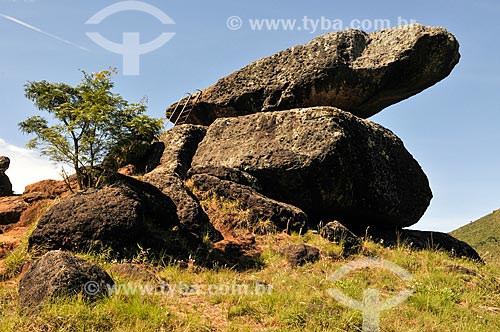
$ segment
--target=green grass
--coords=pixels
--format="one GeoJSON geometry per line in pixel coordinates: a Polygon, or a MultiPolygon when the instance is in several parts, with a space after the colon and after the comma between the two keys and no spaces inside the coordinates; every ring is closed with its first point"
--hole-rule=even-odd
{"type": "Polygon", "coordinates": [[[460,228],[450,233],[453,236],[471,245],[486,261],[491,263],[500,264],[500,210],[496,210],[490,214],[483,217],[460,228]]]}
{"type": "MultiPolygon", "coordinates": [[[[190,265],[186,269],[178,266],[150,266],[165,283],[172,286],[171,291],[129,295],[121,293],[90,304],[79,298],[67,298],[46,305],[37,312],[23,312],[18,308],[16,279],[0,285],[0,331],[32,332],[43,331],[278,331],[362,331],[362,312],[347,308],[328,295],[328,289],[335,288],[356,299],[361,300],[366,287],[379,288],[381,301],[406,288],[415,288],[415,293],[402,304],[381,314],[381,331],[449,331],[480,332],[497,331],[500,324],[500,283],[497,278],[500,274],[500,266],[492,264],[483,265],[470,261],[453,258],[444,253],[436,251],[412,251],[404,246],[391,250],[365,240],[361,253],[346,260],[339,255],[341,249],[310,232],[303,236],[278,234],[257,236],[257,242],[263,249],[262,259],[265,267],[241,272],[226,268],[208,269],[190,265]],[[367,256],[376,256],[390,261],[406,269],[415,279],[409,283],[386,271],[365,269],[353,272],[336,282],[329,281],[328,277],[347,262],[367,256]],[[320,261],[292,269],[278,253],[279,247],[289,243],[306,243],[321,247],[322,253],[320,261]],[[458,264],[476,273],[466,274],[448,268],[458,264]],[[235,285],[248,287],[248,294],[237,291],[224,293],[235,285]],[[256,287],[266,290],[257,294],[256,287]],[[219,285],[215,292],[211,285],[219,285]]],[[[84,256],[108,268],[115,263],[106,261],[106,255],[93,257],[89,254],[84,256]]],[[[134,281],[122,276],[116,278],[117,283],[133,285],[134,281]]]]}

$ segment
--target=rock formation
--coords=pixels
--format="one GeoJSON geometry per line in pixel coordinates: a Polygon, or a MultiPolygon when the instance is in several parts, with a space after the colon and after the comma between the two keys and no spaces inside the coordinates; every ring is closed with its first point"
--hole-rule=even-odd
{"type": "Polygon", "coordinates": [[[12,185],[9,178],[5,173],[5,171],[9,168],[10,164],[10,160],[9,158],[4,156],[0,156],[0,197],[5,196],[11,196],[13,193],[12,189],[12,185]]]}
{"type": "Polygon", "coordinates": [[[184,258],[189,255],[183,242],[195,241],[182,231],[174,203],[157,188],[149,184],[127,177],[123,177],[112,185],[99,189],[91,189],[68,196],[43,215],[29,239],[29,248],[39,247],[43,249],[59,249],[79,251],[91,249],[106,249],[110,248],[116,253],[122,255],[133,255],[138,249],[138,245],[145,249],[152,248],[159,253],[169,254],[178,258],[184,258]]]}
{"type": "MultiPolygon", "coordinates": [[[[399,138],[386,128],[365,119],[379,112],[386,107],[416,94],[445,78],[459,61],[458,42],[446,29],[412,25],[368,34],[354,29],[319,36],[306,45],[294,47],[253,63],[230,75],[203,91],[201,101],[192,108],[187,125],[177,126],[162,135],[159,140],[120,172],[127,174],[145,173],[141,181],[120,174],[107,186],[69,195],[43,215],[29,240],[29,248],[80,250],[110,249],[119,256],[129,256],[141,248],[182,260],[203,256],[206,265],[247,260],[254,268],[258,262],[258,253],[241,250],[254,241],[253,233],[271,231],[301,232],[329,223],[319,231],[323,237],[343,245],[343,256],[357,253],[368,228],[375,239],[394,246],[400,235],[415,248],[440,248],[458,256],[480,259],[476,252],[465,244],[443,234],[411,231],[402,229],[418,222],[429,205],[432,195],[426,175],[399,138]],[[224,203],[228,200],[236,204],[238,211],[215,211],[210,205],[214,199],[224,203]],[[252,234],[250,239],[242,235],[230,231],[245,227],[252,234]],[[245,218],[239,218],[239,209],[245,213],[245,218]]],[[[319,259],[319,249],[300,245],[284,248],[282,253],[294,266],[319,259]]],[[[54,194],[27,188],[24,198],[44,199],[63,194],[56,188],[54,194]]],[[[0,158],[0,173],[7,164],[0,158]]],[[[178,105],[169,107],[169,113],[178,105]]]]}
{"type": "MultiPolygon", "coordinates": [[[[455,37],[443,28],[427,27],[417,24],[379,31],[369,34],[356,30],[349,30],[331,33],[315,38],[308,44],[293,47],[266,58],[259,60],[224,78],[205,90],[189,117],[186,123],[209,125],[217,118],[239,116],[260,112],[284,110],[316,106],[334,106],[363,118],[369,117],[379,112],[386,107],[412,96],[433,85],[448,76],[459,60],[459,45],[455,37]]],[[[168,107],[167,113],[171,113],[177,104],[168,107]]],[[[179,104],[183,105],[188,101],[185,99],[179,104]]]]}
{"type": "Polygon", "coordinates": [[[317,107],[305,109],[263,113],[231,118],[218,119],[209,128],[193,159],[191,174],[208,174],[217,177],[213,170],[224,167],[244,172],[255,178],[261,188],[259,193],[278,201],[293,205],[304,211],[313,225],[320,221],[339,220],[349,228],[362,229],[368,226],[384,229],[401,228],[415,224],[421,217],[428,206],[432,196],[427,178],[420,167],[398,138],[393,133],[379,125],[332,107],[317,107]]]}
{"type": "Polygon", "coordinates": [[[90,300],[95,299],[108,293],[108,288],[113,286],[114,282],[111,278],[103,269],[96,265],[74,256],[67,252],[59,251],[52,251],[47,253],[29,267],[28,271],[24,274],[19,283],[19,298],[21,307],[32,309],[46,301],[59,297],[80,294],[85,298],[90,300]]]}
{"type": "Polygon", "coordinates": [[[19,221],[22,214],[29,206],[23,199],[17,196],[11,196],[7,197],[0,197],[0,225],[6,225],[15,223],[19,221]]]}

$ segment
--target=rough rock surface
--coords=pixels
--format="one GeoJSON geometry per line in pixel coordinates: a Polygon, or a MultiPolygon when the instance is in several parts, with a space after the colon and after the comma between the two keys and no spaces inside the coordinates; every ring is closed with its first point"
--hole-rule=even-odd
{"type": "MultiPolygon", "coordinates": [[[[69,193],[69,189],[64,181],[56,180],[43,180],[26,186],[22,196],[24,200],[29,203],[34,202],[40,200],[50,199],[54,199],[63,195],[69,193]]],[[[73,189],[77,188],[76,182],[73,182],[71,185],[73,189]]]]}
{"type": "Polygon", "coordinates": [[[59,296],[68,296],[80,294],[89,299],[93,299],[107,294],[108,286],[114,285],[114,282],[108,274],[100,267],[84,260],[76,257],[67,252],[59,251],[50,251],[43,256],[29,267],[28,271],[22,277],[19,284],[19,295],[20,305],[25,308],[33,308],[48,300],[54,299],[59,296]]]}
{"type": "Polygon", "coordinates": [[[192,162],[192,174],[203,173],[210,174],[210,169],[231,168],[246,172],[256,179],[262,188],[259,192],[267,197],[296,206],[306,213],[313,224],[323,220],[338,220],[352,230],[369,226],[380,228],[406,227],[415,224],[424,213],[432,197],[427,178],[419,165],[405,148],[401,140],[390,131],[378,125],[332,107],[316,107],[307,109],[262,113],[239,117],[218,119],[211,125],[192,162]]]}
{"type": "Polygon", "coordinates": [[[10,159],[8,157],[4,156],[0,156],[0,173],[3,173],[9,168],[10,164],[10,159]]]}
{"type": "MultiPolygon", "coordinates": [[[[300,209],[294,206],[271,199],[260,194],[251,187],[227,180],[219,179],[218,177],[206,174],[195,174],[192,178],[194,184],[198,191],[198,195],[208,195],[215,194],[239,202],[239,207],[243,210],[247,210],[249,214],[247,222],[252,225],[245,226],[255,225],[260,221],[271,221],[277,230],[295,231],[299,231],[306,228],[308,219],[305,213],[300,209]]],[[[238,228],[243,225],[233,225],[234,228],[238,228]]]]}
{"type": "Polygon", "coordinates": [[[12,185],[9,178],[5,173],[5,171],[9,168],[10,164],[10,160],[9,158],[4,156],[0,156],[0,197],[5,196],[11,196],[13,193],[12,189],[12,185]]]}
{"type": "MultiPolygon", "coordinates": [[[[293,47],[269,57],[259,60],[220,80],[214,85],[204,90],[201,100],[190,114],[187,123],[209,125],[217,118],[244,115],[264,111],[274,111],[316,106],[334,106],[364,118],[374,115],[386,107],[412,96],[433,85],[448,76],[459,60],[459,45],[455,37],[443,28],[433,27],[425,27],[419,24],[379,31],[369,34],[356,30],[350,30],[331,33],[315,38],[308,44],[293,47]]],[[[173,104],[166,112],[172,112],[177,104],[173,104]]]]}
{"type": "Polygon", "coordinates": [[[189,241],[187,237],[183,239],[184,235],[180,235],[181,230],[174,203],[157,188],[149,184],[123,176],[117,182],[102,189],[91,189],[68,196],[44,214],[29,239],[29,248],[40,247],[47,249],[84,250],[90,249],[110,248],[117,253],[124,255],[131,254],[138,248],[138,243],[143,249],[151,248],[180,258],[189,255],[182,244],[176,242],[181,240],[189,241]]]}
{"type": "Polygon", "coordinates": [[[11,196],[7,197],[0,197],[0,225],[5,225],[17,223],[19,221],[22,214],[29,206],[23,199],[18,196],[11,196]]]}
{"type": "Polygon", "coordinates": [[[301,244],[293,244],[284,247],[280,249],[280,252],[287,260],[292,266],[298,266],[303,265],[309,262],[315,262],[319,260],[320,256],[320,252],[318,248],[312,246],[301,244]]]}
{"type": "Polygon", "coordinates": [[[356,253],[361,249],[361,245],[362,243],[361,239],[340,223],[337,221],[328,223],[320,229],[320,235],[331,242],[336,243],[342,245],[343,250],[342,255],[347,256],[356,253]]]}
{"type": "Polygon", "coordinates": [[[188,125],[179,125],[165,132],[160,138],[160,140],[164,147],[161,157],[157,162],[159,166],[163,168],[171,174],[176,174],[180,179],[184,180],[191,165],[192,159],[197,149],[199,144],[203,139],[206,133],[206,128],[202,126],[188,125]]]}
{"type": "Polygon", "coordinates": [[[215,242],[223,239],[222,235],[213,226],[210,222],[208,217],[195,197],[184,184],[182,180],[168,168],[160,166],[143,177],[143,181],[151,184],[158,188],[175,203],[180,223],[185,226],[188,230],[197,234],[208,234],[211,240],[215,242]]]}
{"type": "Polygon", "coordinates": [[[404,230],[392,231],[386,231],[382,232],[374,230],[369,230],[369,234],[377,241],[382,240],[382,244],[389,246],[394,246],[402,244],[408,245],[414,249],[436,249],[444,251],[455,257],[464,257],[478,261],[482,261],[482,259],[475,249],[465,242],[459,240],[448,234],[439,232],[413,230],[403,229],[404,230]]]}

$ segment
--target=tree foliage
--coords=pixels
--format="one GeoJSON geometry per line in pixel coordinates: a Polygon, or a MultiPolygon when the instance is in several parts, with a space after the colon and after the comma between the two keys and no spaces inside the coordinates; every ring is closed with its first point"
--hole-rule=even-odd
{"type": "Polygon", "coordinates": [[[39,148],[41,153],[57,163],[68,164],[74,168],[79,188],[98,186],[100,177],[116,170],[118,166],[132,152],[150,145],[151,141],[159,134],[163,121],[145,116],[146,107],[144,99],[137,103],[129,103],[120,94],[111,93],[115,83],[111,79],[115,70],[107,70],[96,73],[87,74],[84,70],[82,82],[74,87],[64,83],[51,83],[46,81],[28,82],[25,86],[25,95],[41,111],[46,112],[53,117],[49,120],[41,116],[33,116],[20,123],[19,127],[22,132],[37,135],[28,144],[28,148],[39,148]]]}

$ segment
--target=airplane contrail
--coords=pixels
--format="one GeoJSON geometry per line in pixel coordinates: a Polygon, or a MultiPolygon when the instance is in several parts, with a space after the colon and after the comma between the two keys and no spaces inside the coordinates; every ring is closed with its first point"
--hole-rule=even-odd
{"type": "Polygon", "coordinates": [[[62,38],[52,34],[44,31],[27,23],[24,22],[10,16],[0,13],[0,17],[2,17],[10,21],[18,24],[34,31],[45,35],[49,37],[65,43],[78,48],[85,51],[90,52],[90,50],[84,47],[62,38]]]}

